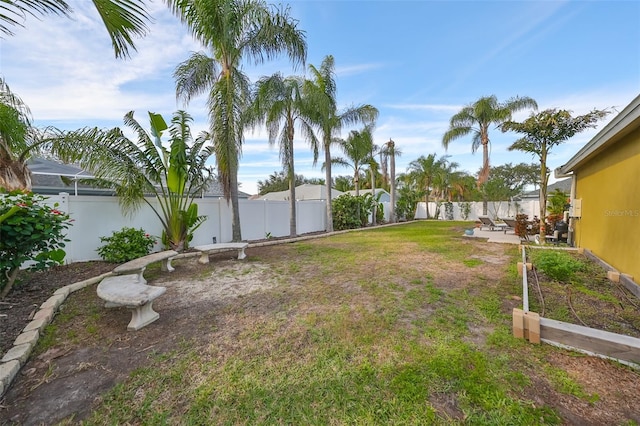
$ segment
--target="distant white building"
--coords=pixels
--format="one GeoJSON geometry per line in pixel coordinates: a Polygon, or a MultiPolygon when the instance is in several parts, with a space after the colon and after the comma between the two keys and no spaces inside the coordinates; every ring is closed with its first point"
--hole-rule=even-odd
{"type": "MultiPolygon", "coordinates": [[[[314,200],[327,200],[326,192],[326,188],[324,185],[304,184],[296,187],[295,192],[296,199],[299,201],[314,200]]],[[[272,192],[263,195],[257,198],[259,200],[284,201],[288,201],[290,196],[290,190],[284,190],[286,191],[272,192]]],[[[331,193],[331,198],[333,199],[345,193],[336,190],[332,188],[331,193]]]]}
{"type": "MultiPolygon", "coordinates": [[[[382,203],[385,203],[390,202],[390,194],[384,189],[380,188],[376,188],[374,193],[376,197],[377,196],[380,195],[380,199],[378,201],[382,203]]],[[[373,191],[370,189],[360,189],[358,194],[363,195],[369,193],[369,194],[373,191]]],[[[356,190],[351,190],[353,191],[349,191],[345,192],[347,193],[354,196],[356,195],[356,190]]]]}

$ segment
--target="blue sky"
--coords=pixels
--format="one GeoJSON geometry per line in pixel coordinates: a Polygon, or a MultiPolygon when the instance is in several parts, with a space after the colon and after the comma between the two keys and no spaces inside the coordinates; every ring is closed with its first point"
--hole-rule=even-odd
{"type": "MultiPolygon", "coordinates": [[[[541,108],[565,108],[579,115],[595,108],[612,108],[619,111],[640,93],[640,1],[317,1],[289,1],[291,12],[307,35],[308,51],[307,64],[319,65],[326,54],[334,55],[337,74],[338,99],[341,107],[369,103],[381,110],[374,137],[378,145],[392,138],[403,154],[397,161],[397,172],[404,172],[409,162],[425,154],[449,155],[463,169],[475,174],[482,163],[481,153],[471,154],[471,138],[455,140],[446,153],[440,142],[452,115],[480,97],[495,94],[501,102],[515,95],[534,97],[541,108]]],[[[0,41],[0,71],[13,91],[30,106],[37,126],[51,125],[64,129],[122,126],[122,116],[133,109],[141,122],[146,122],[146,110],[169,116],[184,105],[176,103],[172,71],[194,51],[203,50],[159,0],[148,3],[155,21],[148,36],[137,42],[138,50],[129,61],[115,60],[106,34],[88,0],[68,0],[75,11],[72,19],[50,16],[40,20],[30,18],[15,35],[0,41]]],[[[242,191],[256,193],[256,182],[281,169],[277,147],[269,148],[265,131],[247,132],[239,172],[242,191]]],[[[518,137],[491,129],[491,165],[534,161],[530,155],[505,149],[518,137]]],[[[554,168],[564,164],[598,129],[578,135],[553,151],[548,164],[554,168]]],[[[313,167],[307,142],[296,140],[296,172],[307,177],[324,177],[319,165],[313,167]]],[[[284,59],[254,67],[246,64],[245,70],[252,80],[277,72],[302,75],[306,68],[294,70],[284,59]]],[[[207,128],[204,99],[199,97],[185,109],[195,118],[194,133],[207,128]]],[[[351,174],[349,169],[334,167],[334,176],[351,174]]],[[[527,112],[515,116],[516,120],[526,118],[527,112]]],[[[616,114],[601,123],[600,128],[616,114]]]]}

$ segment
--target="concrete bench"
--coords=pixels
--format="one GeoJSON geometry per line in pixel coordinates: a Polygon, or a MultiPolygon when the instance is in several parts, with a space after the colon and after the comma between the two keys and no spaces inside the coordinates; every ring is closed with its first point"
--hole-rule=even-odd
{"type": "Polygon", "coordinates": [[[172,272],[174,269],[171,264],[171,259],[178,254],[176,251],[172,250],[165,251],[154,253],[132,260],[118,266],[113,270],[113,274],[118,275],[137,274],[139,284],[146,284],[146,281],[143,276],[143,272],[149,264],[161,261],[162,263],[162,271],[172,272]]]}
{"type": "Polygon", "coordinates": [[[112,306],[123,306],[132,310],[132,318],[127,327],[128,330],[135,331],[153,322],[159,318],[159,314],[153,310],[152,306],[153,300],[165,293],[166,287],[151,286],[138,282],[139,277],[136,273],[128,275],[114,275],[104,278],[97,287],[97,295],[102,299],[112,306]]]}
{"type": "Polygon", "coordinates": [[[238,250],[238,259],[241,260],[246,257],[244,250],[248,247],[248,243],[221,243],[215,244],[203,245],[194,247],[194,250],[202,252],[198,262],[201,264],[209,264],[209,254],[219,252],[238,250]]]}

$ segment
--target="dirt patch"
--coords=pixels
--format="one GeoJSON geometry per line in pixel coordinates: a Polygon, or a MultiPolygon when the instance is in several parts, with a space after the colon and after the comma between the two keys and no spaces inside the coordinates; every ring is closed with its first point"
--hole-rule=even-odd
{"type": "MultiPolygon", "coordinates": [[[[65,326],[67,339],[63,344],[34,357],[25,365],[2,403],[3,409],[0,413],[2,423],[29,425],[47,424],[74,415],[77,419],[85,417],[96,398],[129,375],[133,369],[144,366],[148,358],[175,350],[184,341],[198,340],[217,328],[218,315],[230,301],[277,286],[278,280],[267,266],[258,262],[241,262],[222,258],[214,259],[210,265],[199,265],[194,258],[175,261],[176,271],[171,274],[159,274],[152,271],[147,278],[150,284],[167,287],[167,292],[154,303],[154,309],[162,314],[155,323],[136,332],[127,332],[126,327],[131,318],[131,312],[125,308],[103,309],[103,302],[95,295],[95,284],[73,294],[61,307],[59,315],[74,315],[82,311],[65,326]],[[181,330],[179,334],[167,332],[171,330],[181,330]]],[[[75,281],[77,268],[66,268],[65,284],[75,281]]],[[[55,270],[56,277],[63,277],[65,267],[55,270]]],[[[103,272],[103,268],[90,264],[90,268],[97,272],[103,272]]],[[[46,298],[54,286],[48,286],[46,298]]]]}

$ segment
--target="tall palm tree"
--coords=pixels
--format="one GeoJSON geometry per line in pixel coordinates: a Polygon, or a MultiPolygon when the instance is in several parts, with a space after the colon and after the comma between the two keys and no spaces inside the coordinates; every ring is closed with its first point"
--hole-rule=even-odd
{"type": "MultiPolygon", "coordinates": [[[[396,181],[395,160],[396,156],[401,156],[401,151],[395,146],[395,142],[390,138],[389,141],[385,143],[380,151],[382,163],[386,164],[388,160],[390,164],[390,182],[389,180],[391,210],[390,215],[390,222],[395,224],[396,220],[395,214],[396,194],[396,181]]],[[[383,165],[383,170],[387,169],[383,165]]]]}
{"type": "Polygon", "coordinates": [[[349,167],[354,171],[353,180],[355,188],[356,196],[359,196],[359,192],[360,184],[359,179],[363,166],[369,164],[372,159],[372,153],[374,146],[373,142],[371,125],[367,125],[362,131],[351,130],[347,139],[336,139],[336,142],[342,150],[346,157],[333,157],[330,163],[349,167]]]}
{"type": "MultiPolygon", "coordinates": [[[[151,19],[145,9],[144,0],[91,0],[103,23],[112,42],[116,58],[126,58],[130,56],[130,49],[136,50],[133,38],[144,36],[148,31],[147,24],[151,19]]],[[[28,14],[37,17],[52,14],[70,16],[74,10],[63,0],[2,0],[0,8],[0,32],[9,36],[13,35],[12,28],[24,26],[23,22],[28,14]]]]}
{"type": "MultiPolygon", "coordinates": [[[[537,104],[534,99],[527,97],[518,97],[512,98],[502,103],[498,102],[497,97],[493,96],[483,97],[471,104],[466,106],[451,118],[449,130],[444,135],[442,141],[443,147],[447,150],[451,141],[472,134],[472,153],[476,152],[478,148],[482,147],[483,157],[483,164],[477,180],[478,187],[487,181],[490,173],[489,152],[490,139],[489,134],[489,126],[493,124],[497,127],[503,123],[511,120],[513,113],[528,108],[537,109],[537,104]]],[[[486,214],[487,205],[484,199],[483,206],[483,214],[486,214]]]]}
{"type": "Polygon", "coordinates": [[[223,187],[225,199],[231,202],[233,215],[232,230],[232,241],[241,241],[238,195],[238,164],[244,137],[245,124],[243,117],[250,104],[251,98],[249,78],[241,69],[242,61],[247,59],[259,64],[284,52],[295,65],[304,63],[306,56],[306,44],[303,32],[297,28],[297,22],[289,16],[289,9],[276,9],[259,0],[167,0],[174,11],[188,26],[192,33],[211,53],[212,58],[201,52],[193,54],[175,69],[176,95],[187,104],[196,95],[208,92],[209,123],[220,181],[223,187]]]}
{"type": "Polygon", "coordinates": [[[446,156],[438,159],[435,153],[427,156],[421,156],[417,159],[409,163],[409,167],[408,167],[410,178],[415,182],[417,187],[424,192],[426,207],[427,220],[430,216],[428,205],[429,198],[434,190],[434,183],[437,174],[442,167],[444,161],[446,161],[446,156]]]}
{"type": "Polygon", "coordinates": [[[434,194],[437,201],[446,200],[451,202],[452,196],[452,185],[456,170],[460,165],[456,162],[448,161],[448,156],[444,156],[440,160],[434,175],[433,182],[434,194]]]}
{"type": "Polygon", "coordinates": [[[316,105],[316,113],[313,119],[321,134],[322,146],[325,156],[325,181],[327,198],[327,232],[333,231],[333,219],[331,197],[331,157],[330,148],[335,139],[339,136],[342,127],[360,123],[374,123],[378,116],[378,110],[370,105],[362,105],[348,108],[338,112],[336,92],[334,56],[328,55],[323,60],[319,69],[310,64],[309,69],[313,79],[305,84],[305,88],[311,101],[316,105]]]}
{"type": "Polygon", "coordinates": [[[260,122],[265,122],[269,133],[269,144],[272,145],[279,140],[280,159],[286,172],[289,184],[290,200],[290,233],[292,237],[297,235],[296,212],[296,196],[295,192],[296,180],[294,165],[294,141],[296,124],[300,129],[302,134],[317,149],[314,153],[314,160],[318,157],[317,147],[318,142],[313,131],[313,125],[309,118],[313,110],[313,106],[304,95],[303,89],[304,79],[297,77],[284,78],[279,73],[269,77],[264,77],[256,83],[253,105],[247,112],[247,124],[256,127],[260,122]]]}
{"type": "Polygon", "coordinates": [[[371,145],[371,150],[368,161],[369,168],[368,169],[370,175],[370,179],[371,193],[373,201],[372,212],[372,225],[376,227],[377,221],[378,198],[376,196],[376,175],[379,175],[379,170],[380,166],[376,160],[376,155],[379,151],[380,147],[372,142],[371,145]]]}

